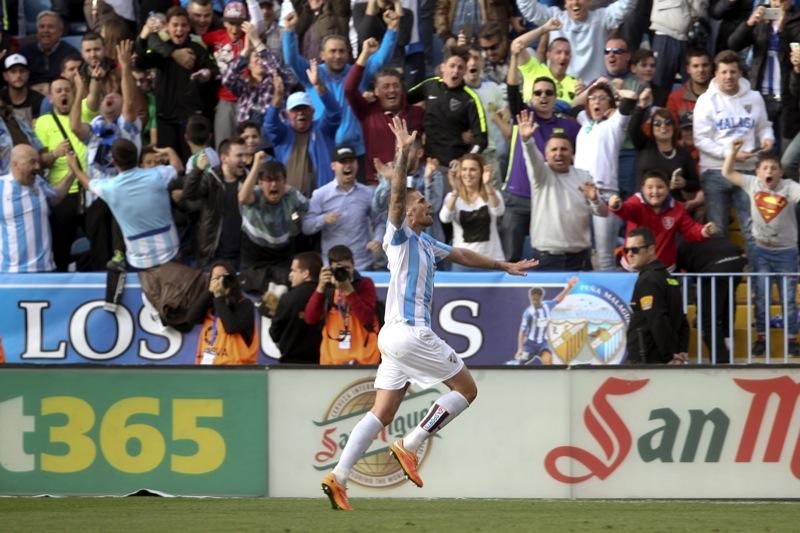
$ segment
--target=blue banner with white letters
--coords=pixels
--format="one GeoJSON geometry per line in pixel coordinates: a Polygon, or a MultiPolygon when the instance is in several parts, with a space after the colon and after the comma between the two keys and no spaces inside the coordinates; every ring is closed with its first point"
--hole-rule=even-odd
{"type": "MultiPolygon", "coordinates": [[[[433,328],[470,366],[562,364],[618,364],[625,359],[625,334],[630,317],[629,304],[636,278],[634,273],[539,273],[532,271],[527,277],[514,277],[499,273],[437,273],[433,305],[433,328]]],[[[185,334],[162,326],[145,308],[137,275],[129,274],[120,305],[115,313],[104,310],[105,274],[0,274],[0,338],[7,363],[136,365],[194,365],[200,326],[185,334]]],[[[280,363],[280,355],[269,334],[270,319],[257,315],[260,346],[258,364],[272,365],[280,363]]],[[[388,272],[366,273],[376,282],[379,299],[385,299],[388,272]]]]}

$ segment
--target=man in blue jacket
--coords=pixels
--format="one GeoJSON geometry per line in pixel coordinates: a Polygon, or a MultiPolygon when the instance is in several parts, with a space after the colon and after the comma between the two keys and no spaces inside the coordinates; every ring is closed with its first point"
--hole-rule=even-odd
{"type": "MultiPolygon", "coordinates": [[[[320,57],[325,62],[319,68],[319,76],[327,91],[332,94],[342,110],[342,117],[335,138],[335,144],[353,146],[359,159],[359,181],[364,182],[364,161],[365,147],[361,126],[346,100],[344,92],[344,82],[351,67],[349,60],[346,36],[327,35],[322,40],[320,57]]],[[[285,30],[283,34],[283,53],[286,64],[290,67],[307,92],[312,95],[313,106],[316,111],[315,119],[321,118],[323,102],[310,91],[312,84],[306,73],[310,62],[300,54],[297,35],[295,29],[298,19],[296,13],[291,13],[284,18],[285,30]]],[[[375,73],[383,67],[391,58],[397,44],[397,30],[399,26],[399,17],[390,19],[379,50],[368,59],[359,90],[363,93],[372,80],[375,73]]]]}
{"type": "Polygon", "coordinates": [[[301,192],[304,196],[309,197],[314,190],[333,180],[333,172],[330,165],[331,157],[335,144],[334,140],[342,119],[342,109],[334,97],[321,82],[319,69],[316,60],[312,60],[310,69],[307,70],[307,78],[312,79],[312,87],[322,102],[323,113],[321,118],[313,120],[314,102],[308,92],[297,92],[290,95],[286,102],[286,122],[282,121],[281,112],[283,107],[284,89],[282,80],[275,72],[273,76],[274,90],[272,104],[268,109],[263,122],[263,133],[270,141],[273,147],[276,159],[286,166],[287,183],[301,192]]]}

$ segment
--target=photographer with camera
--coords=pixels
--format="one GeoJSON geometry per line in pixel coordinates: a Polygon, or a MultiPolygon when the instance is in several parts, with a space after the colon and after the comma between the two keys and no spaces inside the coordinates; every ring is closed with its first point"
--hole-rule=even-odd
{"type": "Polygon", "coordinates": [[[211,267],[208,291],[197,300],[189,312],[189,320],[203,324],[199,336],[195,363],[201,365],[252,365],[257,363],[258,337],[254,315],[254,303],[243,295],[233,266],[225,261],[216,261],[211,267]]]}
{"type": "Polygon", "coordinates": [[[379,327],[377,313],[377,297],[374,283],[370,278],[361,276],[355,268],[353,254],[348,246],[336,245],[327,252],[329,265],[321,269],[317,287],[305,307],[304,317],[306,324],[313,325],[322,322],[322,340],[320,348],[320,365],[377,364],[380,359],[377,341],[379,327]]]}

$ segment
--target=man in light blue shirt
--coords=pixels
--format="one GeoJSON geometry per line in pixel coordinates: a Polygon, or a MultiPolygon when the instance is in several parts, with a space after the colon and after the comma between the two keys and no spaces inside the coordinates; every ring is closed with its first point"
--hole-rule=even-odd
{"type": "Polygon", "coordinates": [[[327,257],[328,250],[335,245],[345,245],[353,252],[355,268],[360,271],[370,271],[373,266],[373,254],[381,251],[381,244],[374,239],[374,235],[384,235],[386,225],[372,207],[373,189],[356,181],[358,165],[356,152],[351,146],[338,146],[334,152],[331,165],[336,179],[315,190],[311,197],[309,211],[303,220],[302,229],[305,234],[310,235],[321,231],[321,245],[323,257],[327,257]]]}

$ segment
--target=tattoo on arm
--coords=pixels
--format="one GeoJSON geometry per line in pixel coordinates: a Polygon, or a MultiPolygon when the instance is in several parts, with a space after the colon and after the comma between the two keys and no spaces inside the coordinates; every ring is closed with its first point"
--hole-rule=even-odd
{"type": "Polygon", "coordinates": [[[409,155],[412,147],[398,147],[393,166],[393,173],[391,185],[389,216],[391,222],[395,227],[399,227],[405,217],[406,203],[406,177],[409,155]]]}

